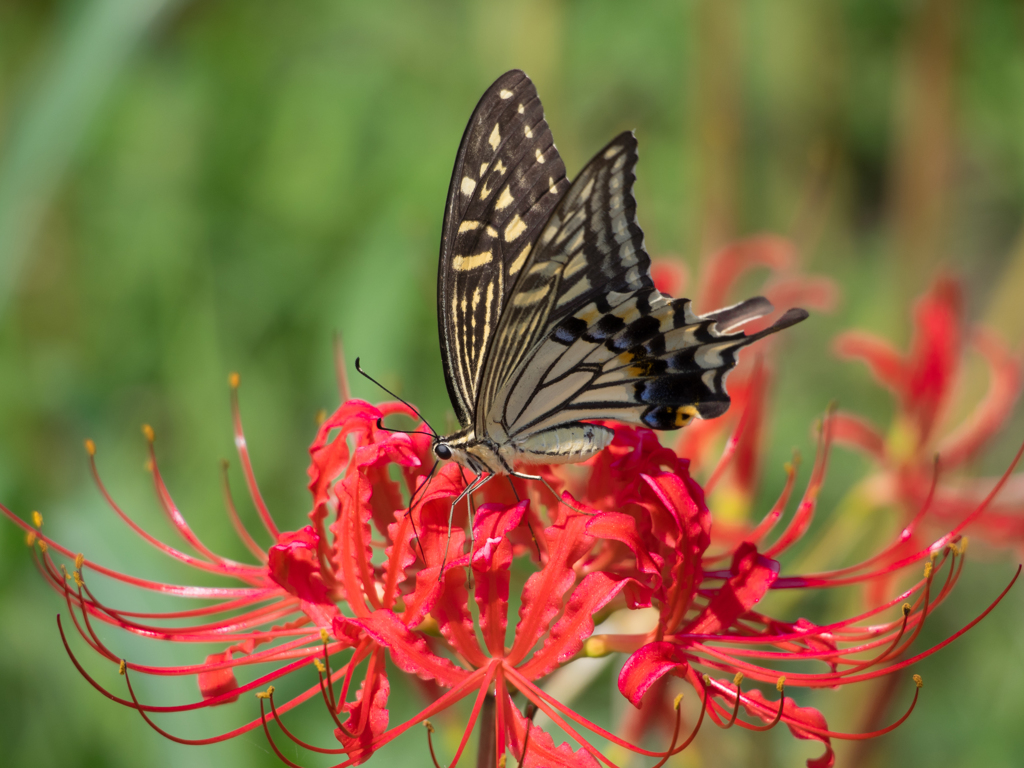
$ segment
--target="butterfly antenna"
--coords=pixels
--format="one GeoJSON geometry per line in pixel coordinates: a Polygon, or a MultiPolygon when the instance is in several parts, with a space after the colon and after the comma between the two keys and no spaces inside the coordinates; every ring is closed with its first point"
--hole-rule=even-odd
{"type": "Polygon", "coordinates": [[[416,501],[426,489],[434,475],[441,460],[436,460],[432,468],[428,474],[422,486],[413,493],[411,497],[408,509],[406,513],[409,517],[424,566],[427,565],[424,552],[422,547],[422,543],[417,531],[415,521],[412,514],[416,501]]]}
{"type": "MultiPolygon", "coordinates": [[[[400,397],[371,376],[361,369],[359,356],[355,360],[355,367],[358,373],[359,373],[377,386],[413,411],[416,415],[427,427],[435,438],[440,437],[437,433],[419,411],[404,399],[400,397]]],[[[399,430],[388,430],[391,431],[401,431],[399,430]]]]}

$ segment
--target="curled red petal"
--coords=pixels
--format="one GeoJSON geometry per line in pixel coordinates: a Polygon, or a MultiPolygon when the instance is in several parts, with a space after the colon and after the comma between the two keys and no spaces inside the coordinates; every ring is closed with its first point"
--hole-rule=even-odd
{"type": "Polygon", "coordinates": [[[618,512],[605,512],[594,517],[587,523],[586,530],[588,534],[596,538],[618,541],[627,546],[634,555],[636,562],[635,568],[639,573],[651,577],[650,582],[652,587],[656,588],[660,585],[663,560],[660,555],[652,551],[642,538],[637,526],[637,521],[633,516],[618,512]]]}
{"type": "Polygon", "coordinates": [[[987,393],[964,422],[941,442],[938,449],[945,467],[956,466],[972,458],[1006,422],[1021,391],[1023,369],[1022,362],[992,333],[986,329],[979,329],[974,336],[974,343],[987,360],[990,381],[987,393]]]}
{"type": "Polygon", "coordinates": [[[706,608],[683,630],[689,634],[718,634],[730,628],[738,618],[759,602],[778,576],[780,566],[777,561],[759,554],[755,545],[745,541],[736,549],[731,570],[733,576],[713,595],[706,608]]]}
{"type": "MultiPolygon", "coordinates": [[[[205,670],[196,675],[200,691],[204,700],[215,699],[238,689],[237,680],[231,667],[224,667],[211,670],[205,670]]],[[[231,661],[232,655],[229,651],[207,655],[206,664],[211,665],[218,665],[222,663],[231,661]]],[[[237,701],[238,694],[216,701],[215,705],[237,701]]]]}
{"type": "Polygon", "coordinates": [[[860,331],[849,331],[839,335],[833,343],[833,349],[838,356],[848,359],[859,359],[865,363],[878,382],[900,397],[905,397],[907,374],[906,365],[903,355],[888,342],[872,334],[860,331]]]}
{"type": "Polygon", "coordinates": [[[881,461],[885,454],[885,443],[884,436],[867,420],[855,415],[843,412],[837,412],[833,418],[833,437],[836,442],[860,450],[875,459],[881,461]]]}
{"type": "Polygon", "coordinates": [[[635,707],[640,708],[643,696],[659,680],[669,673],[685,678],[689,666],[684,647],[676,643],[662,641],[649,643],[636,651],[627,659],[620,672],[618,679],[619,690],[635,707]]]}
{"type": "Polygon", "coordinates": [[[734,242],[712,255],[707,263],[699,295],[700,311],[711,310],[725,305],[731,288],[744,273],[755,267],[762,266],[778,271],[791,267],[796,261],[795,248],[789,240],[773,235],[759,235],[734,242]]]}

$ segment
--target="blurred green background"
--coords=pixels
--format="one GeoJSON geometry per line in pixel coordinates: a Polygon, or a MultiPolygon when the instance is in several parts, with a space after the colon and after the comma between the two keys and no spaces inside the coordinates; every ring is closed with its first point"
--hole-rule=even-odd
{"type": "MultiPolygon", "coordinates": [[[[82,438],[96,439],[101,470],[115,496],[152,531],[173,538],[151,492],[139,424],[154,424],[164,476],[196,531],[216,550],[245,558],[222,513],[217,461],[232,454],[226,374],[240,372],[242,408],[258,479],[282,528],[300,526],[308,509],[305,467],[317,411],[337,404],[330,335],[341,330],[348,353],[443,424],[449,410],[436,344],[435,273],[441,218],[455,150],[473,105],[489,83],[508,67],[524,68],[535,81],[570,176],[617,131],[635,128],[641,145],[637,201],[651,254],[682,259],[696,275],[702,258],[735,237],[769,230],[795,239],[807,271],[835,278],[844,295],[839,309],[790,331],[772,401],[763,500],[778,492],[781,465],[794,445],[811,453],[810,424],[832,398],[886,425],[893,404],[860,367],[832,361],[829,341],[839,329],[864,326],[904,346],[910,336],[910,303],[942,265],[965,278],[970,320],[991,323],[1019,350],[1024,332],[1024,7],[1016,0],[705,0],[637,3],[534,0],[501,3],[220,0],[3,0],[0,4],[0,500],[24,517],[42,510],[49,534],[111,567],[174,582],[203,582],[141,543],[104,508],[88,477],[82,438]]],[[[277,765],[259,732],[210,748],[181,747],[157,736],[132,712],[105,700],[78,676],[63,653],[53,618],[63,605],[35,573],[20,530],[0,522],[0,762],[10,766],[277,765]]],[[[1024,751],[1024,592],[1018,587],[992,616],[957,643],[916,668],[927,680],[920,706],[906,725],[859,755],[867,766],[1017,766],[1024,751]]],[[[706,728],[680,766],[792,766],[821,750],[782,731],[754,735],[706,728]]],[[[928,623],[918,647],[946,636],[975,615],[1010,578],[1016,555],[975,548],[956,593],[928,623]]],[[[259,714],[249,697],[198,718],[160,721],[178,734],[195,736],[229,728],[259,714]]],[[[857,730],[867,689],[798,696],[822,709],[836,730],[857,730]]],[[[154,663],[197,661],[213,649],[169,649],[106,633],[121,654],[154,663]]],[[[869,466],[850,452],[836,451],[822,509],[823,518],[869,466]]],[[[1020,412],[975,468],[992,474],[1003,470],[1024,430],[1020,412]]],[[[194,680],[138,681],[144,699],[168,704],[195,697],[194,680]]],[[[417,728],[375,761],[428,765],[422,733],[417,728]]],[[[322,745],[332,740],[323,712],[310,704],[304,734],[322,745]]],[[[587,702],[611,701],[611,673],[600,678],[587,702]]],[[[415,709],[415,699],[398,690],[392,722],[415,709]]],[[[790,609],[814,620],[831,612],[821,601],[790,609]]],[[[356,396],[380,399],[365,381],[352,381],[356,396]]],[[[104,666],[97,674],[115,688],[118,677],[104,666]]],[[[111,586],[111,600],[138,599],[111,586]]],[[[304,754],[304,765],[329,764],[304,754]]]]}

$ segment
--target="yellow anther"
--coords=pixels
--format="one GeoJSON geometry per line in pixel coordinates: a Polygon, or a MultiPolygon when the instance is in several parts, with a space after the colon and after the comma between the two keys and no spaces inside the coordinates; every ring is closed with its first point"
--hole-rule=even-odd
{"type": "Polygon", "coordinates": [[[913,680],[916,686],[919,690],[923,685],[923,680],[919,674],[913,675],[913,680]]]}
{"type": "Polygon", "coordinates": [[[67,581],[70,577],[67,570],[63,564],[59,566],[65,581],[67,581]]]}
{"type": "Polygon", "coordinates": [[[151,459],[146,459],[143,465],[144,471],[152,473],[154,469],[153,463],[151,459]]]}
{"type": "Polygon", "coordinates": [[[37,539],[36,533],[33,531],[27,531],[25,538],[26,545],[30,547],[34,546],[37,539]]]}
{"type": "Polygon", "coordinates": [[[141,428],[143,434],[147,440],[147,441],[152,442],[155,440],[155,435],[152,427],[148,424],[143,424],[141,428]]]}
{"type": "Polygon", "coordinates": [[[125,675],[126,671],[126,662],[122,659],[119,663],[118,671],[119,675],[125,675]]]}
{"type": "Polygon", "coordinates": [[[425,720],[424,725],[426,729],[430,734],[434,733],[434,728],[429,720],[425,720]]]}
{"type": "Polygon", "coordinates": [[[95,443],[92,439],[85,439],[84,443],[86,451],[90,456],[94,456],[96,452],[96,448],[95,443]]]}
{"type": "Polygon", "coordinates": [[[911,612],[912,608],[910,604],[906,602],[902,605],[901,609],[904,617],[908,616],[911,612]]]}
{"type": "Polygon", "coordinates": [[[783,693],[785,686],[785,676],[780,676],[776,683],[776,688],[779,693],[783,693]]]}
{"type": "Polygon", "coordinates": [[[318,426],[324,423],[327,417],[327,410],[322,408],[317,411],[316,416],[316,422],[318,426]]]}
{"type": "Polygon", "coordinates": [[[965,554],[968,544],[968,536],[963,536],[960,543],[960,553],[961,555],[965,554]]]}
{"type": "Polygon", "coordinates": [[[710,686],[711,682],[710,676],[708,674],[704,674],[702,677],[703,682],[706,686],[710,686]]]}
{"type": "Polygon", "coordinates": [[[926,562],[924,569],[924,579],[930,579],[932,574],[933,566],[933,562],[926,562]]]}
{"type": "Polygon", "coordinates": [[[743,682],[744,676],[741,672],[737,672],[733,680],[734,685],[738,686],[743,682]]]}
{"type": "Polygon", "coordinates": [[[506,755],[502,754],[497,762],[497,768],[506,768],[506,755]]]}
{"type": "Polygon", "coordinates": [[[585,641],[583,651],[585,657],[592,658],[598,658],[606,656],[610,653],[608,646],[607,639],[602,635],[596,635],[590,637],[585,641]]]}
{"type": "Polygon", "coordinates": [[[84,554],[80,553],[75,556],[75,570],[81,570],[85,561],[84,554]]]}
{"type": "Polygon", "coordinates": [[[228,378],[229,386],[233,389],[237,389],[240,384],[240,375],[236,372],[230,373],[228,378]]]}
{"type": "Polygon", "coordinates": [[[327,643],[329,638],[329,634],[325,629],[321,628],[319,633],[322,642],[327,643]]]}
{"type": "Polygon", "coordinates": [[[84,587],[84,581],[82,578],[81,574],[77,569],[73,573],[73,577],[76,584],[79,588],[84,587]]]}
{"type": "Polygon", "coordinates": [[[269,699],[273,694],[275,690],[274,686],[269,686],[266,691],[261,691],[256,693],[256,697],[259,699],[269,699]]]}
{"type": "Polygon", "coordinates": [[[673,704],[673,709],[678,710],[684,697],[682,692],[675,697],[673,704]]]}
{"type": "Polygon", "coordinates": [[[783,466],[784,471],[787,475],[791,474],[795,471],[792,462],[785,462],[783,466]]]}
{"type": "Polygon", "coordinates": [[[323,673],[326,671],[326,667],[318,658],[314,658],[313,661],[314,665],[318,671],[318,672],[323,673]]]}
{"type": "Polygon", "coordinates": [[[39,540],[39,544],[40,552],[42,553],[46,553],[48,549],[48,546],[45,541],[41,540],[39,540]]]}
{"type": "Polygon", "coordinates": [[[41,528],[43,524],[43,518],[40,512],[36,511],[32,511],[32,519],[33,523],[37,528],[41,528]]]}

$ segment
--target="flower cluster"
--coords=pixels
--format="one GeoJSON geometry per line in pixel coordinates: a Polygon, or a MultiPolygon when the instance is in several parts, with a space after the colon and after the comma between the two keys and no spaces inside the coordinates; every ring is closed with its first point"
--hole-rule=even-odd
{"type": "MultiPolygon", "coordinates": [[[[519,766],[615,766],[610,755],[639,754],[663,764],[690,744],[705,721],[759,731],[784,723],[797,738],[819,741],[825,752],[807,763],[813,768],[833,765],[832,739],[867,739],[898,727],[914,707],[882,730],[856,734],[832,732],[819,710],[797,704],[793,689],[834,688],[896,673],[951,642],[989,612],[1004,592],[971,623],[935,647],[910,651],[928,616],[954,587],[963,566],[968,525],[1021,542],[1019,488],[995,500],[1011,477],[958,485],[942,482],[928,452],[941,451],[943,472],[976,454],[1007,416],[1021,385],[1020,364],[986,331],[973,336],[993,371],[990,394],[968,421],[941,442],[935,436],[962,353],[958,286],[944,278],[919,302],[913,350],[906,357],[867,334],[845,334],[836,345],[841,355],[863,359],[900,400],[900,412],[888,437],[856,415],[828,412],[820,424],[816,454],[801,495],[793,464],[778,500],[758,517],[752,511],[772,368],[765,356],[746,359],[730,378],[731,409],[726,416],[685,429],[673,451],[651,431],[616,425],[612,445],[583,465],[525,468],[543,481],[495,478],[466,495],[471,476],[452,462],[433,472],[432,438],[419,426],[410,433],[386,429],[383,419],[419,416],[404,403],[371,404],[349,398],[322,423],[310,450],[308,524],[296,531],[279,530],[258,488],[239,416],[236,375],[231,380],[235,441],[248,492],[273,545],[264,550],[241,522],[224,475],[227,516],[256,561],[249,565],[218,555],[195,536],[162,480],[150,427],[144,427],[157,500],[188,546],[185,552],[151,536],[120,508],[99,477],[93,442],[85,442],[94,478],[109,506],[142,538],[184,565],[228,579],[232,586],[204,587],[157,583],[110,570],[45,536],[38,512],[28,523],[0,505],[0,510],[23,529],[42,574],[65,599],[70,619],[87,645],[125,674],[126,697],[103,688],[75,655],[58,619],[70,658],[82,675],[107,697],[138,711],[150,726],[177,742],[205,745],[261,728],[282,762],[295,766],[279,747],[282,738],[315,753],[335,756],[339,766],[358,765],[408,729],[423,723],[436,766],[430,721],[465,700],[470,713],[449,765],[457,764],[479,723],[478,765],[505,766],[509,753],[519,766]],[[881,505],[897,504],[907,511],[904,529],[867,561],[826,573],[787,572],[785,552],[804,538],[815,515],[833,441],[863,449],[877,460],[881,471],[869,482],[881,505]],[[584,657],[619,661],[618,690],[631,706],[612,732],[576,713],[556,681],[584,657]],[[864,584],[867,609],[830,625],[767,613],[762,600],[773,590],[819,590],[864,584]],[[97,623],[156,640],[216,645],[219,650],[195,665],[159,668],[124,658],[99,638],[97,623]],[[194,741],[174,736],[155,720],[176,713],[227,704],[255,691],[260,715],[229,732],[194,741]],[[164,613],[132,611],[106,604],[93,586],[104,578],[181,599],[192,606],[164,613]],[[130,681],[133,674],[196,677],[200,697],[192,703],[160,706],[139,701],[130,681]],[[312,697],[321,700],[335,724],[332,747],[310,745],[287,728],[288,712],[312,697]],[[396,673],[423,696],[423,709],[405,722],[391,723],[389,700],[396,673]],[[273,683],[288,674],[309,680],[309,688],[286,701],[275,701],[273,683]],[[679,692],[689,687],[696,695],[685,738],[679,692]],[[236,674],[269,662],[277,668],[242,684],[236,674]],[[667,748],[648,749],[658,727],[672,735],[667,748]],[[548,721],[574,742],[557,744],[548,721]],[[714,515],[705,498],[716,486],[714,515]]],[[[793,248],[780,238],[757,237],[732,245],[712,258],[696,293],[698,310],[725,304],[738,278],[756,267],[768,270],[763,293],[781,306],[799,304],[825,311],[837,302],[832,282],[796,273],[793,248]]],[[[652,270],[660,290],[678,295],[686,276],[669,261],[652,270]]]]}
{"type": "Polygon", "coordinates": [[[211,743],[262,727],[281,760],[294,766],[277,745],[283,737],[313,751],[338,756],[339,766],[361,764],[386,743],[467,698],[473,704],[451,766],[460,759],[478,720],[481,726],[480,750],[493,750],[492,766],[505,765],[507,752],[522,766],[611,766],[606,744],[664,761],[690,744],[704,720],[759,731],[784,722],[796,737],[821,741],[825,753],[807,763],[814,768],[833,765],[832,739],[875,736],[901,723],[870,734],[836,734],[817,710],[799,705],[789,692],[801,688],[832,688],[885,675],[909,666],[948,643],[985,615],[933,648],[906,656],[928,615],[950,593],[960,573],[966,543],[960,532],[982,507],[935,541],[893,562],[889,549],[858,565],[823,574],[785,573],[778,558],[806,532],[816,509],[837,417],[826,415],[811,475],[786,527],[769,538],[795,490],[794,472],[776,504],[742,542],[721,546],[713,536],[712,516],[688,463],[647,430],[618,426],[613,444],[585,465],[537,468],[545,482],[496,479],[456,505],[470,478],[451,462],[430,475],[431,439],[426,433],[389,431],[380,422],[391,414],[415,415],[406,406],[349,400],[323,422],[311,447],[309,525],[283,533],[275,524],[255,482],[234,397],[236,443],[252,500],[275,543],[266,552],[256,545],[228,498],[228,515],[258,562],[241,564],[212,552],[191,530],[161,479],[149,427],[145,428],[157,498],[193,553],[173,548],[149,535],[121,510],[95,473],[95,445],[86,445],[99,489],[113,509],[143,538],[190,567],[232,579],[237,586],[210,588],[155,583],[112,571],[62,546],[6,509],[2,511],[25,529],[42,574],[66,599],[69,614],[86,643],[126,674],[127,699],[101,687],[64,641],[78,670],[109,698],[137,710],[154,729],[183,743],[211,743]],[[619,690],[634,707],[675,722],[668,748],[653,752],[590,722],[544,689],[543,679],[576,658],[622,654],[619,690]],[[885,574],[912,574],[912,584],[860,614],[828,625],[767,615],[758,606],[769,590],[823,589],[871,581],[885,574]],[[197,665],[167,668],[127,661],[101,641],[93,626],[96,621],[145,637],[185,643],[218,643],[222,649],[197,665]],[[256,690],[261,715],[230,732],[195,741],[174,737],[153,716],[225,704],[256,690]],[[166,613],[136,613],[107,605],[93,589],[93,574],[204,605],[166,613]],[[153,705],[139,701],[129,679],[133,673],[196,676],[201,699],[185,705],[153,705]],[[313,696],[320,697],[335,721],[336,747],[314,747],[288,731],[286,713],[313,696]],[[388,703],[395,668],[408,675],[425,696],[422,712],[400,724],[390,723],[388,703]],[[641,609],[653,617],[646,628],[629,633],[595,633],[595,622],[641,609]],[[679,684],[693,687],[701,707],[688,739],[680,738],[679,684]],[[318,682],[287,702],[275,702],[272,683],[283,675],[312,675],[318,682]],[[235,671],[266,661],[280,664],[276,670],[240,685],[235,671]],[[577,744],[559,743],[532,718],[540,710],[577,744]],[[512,626],[508,615],[513,574],[527,573],[512,626]],[[772,699],[745,679],[778,690],[772,699]]]}

